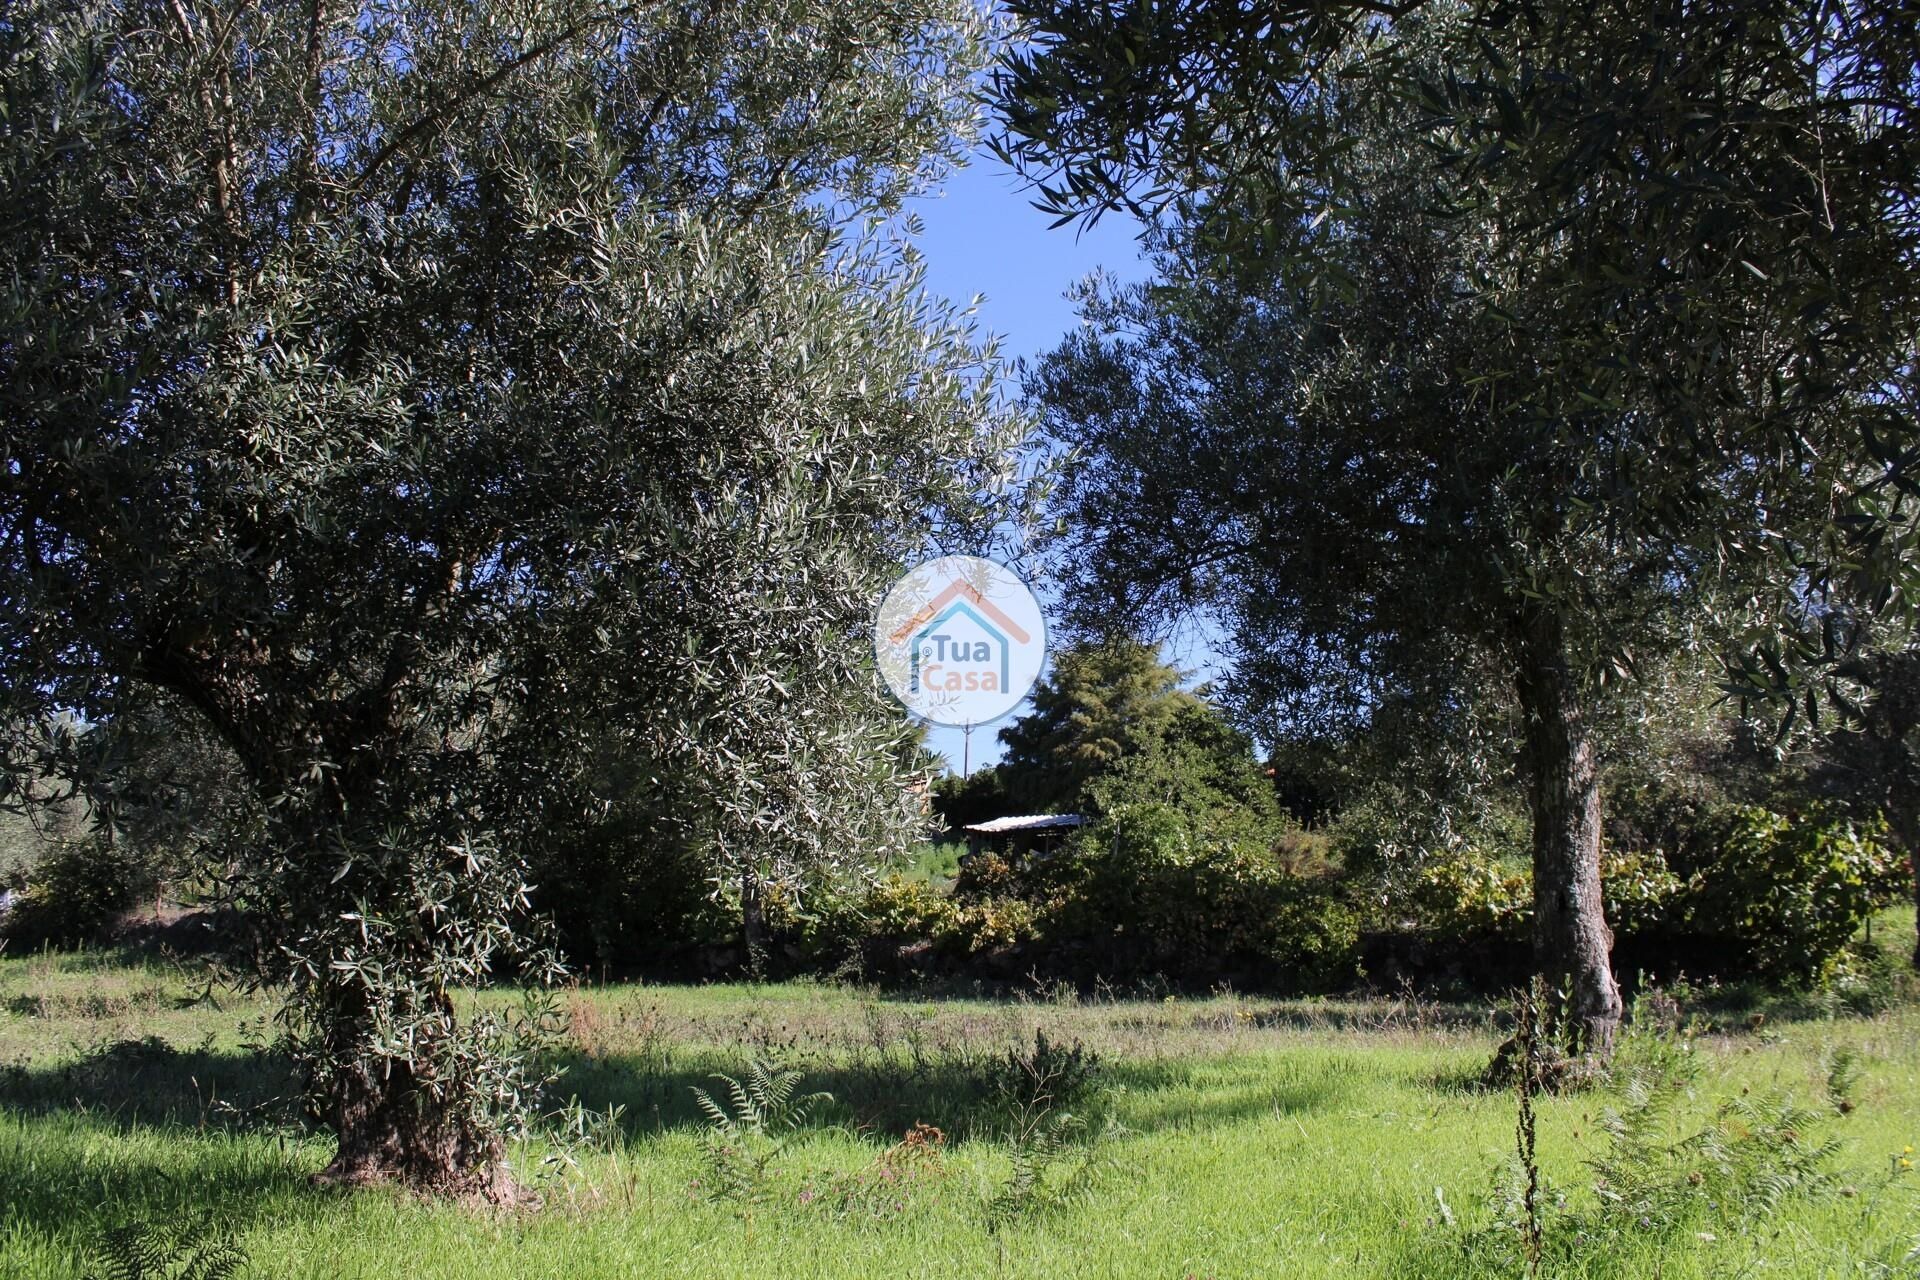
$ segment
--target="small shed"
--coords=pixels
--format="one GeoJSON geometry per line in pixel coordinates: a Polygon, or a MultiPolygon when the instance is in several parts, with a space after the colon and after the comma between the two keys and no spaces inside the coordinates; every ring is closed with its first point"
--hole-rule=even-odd
{"type": "Polygon", "coordinates": [[[961,827],[967,837],[969,857],[988,850],[1011,856],[1049,853],[1064,837],[1087,822],[1084,817],[1074,814],[1042,814],[1003,817],[961,827]]]}

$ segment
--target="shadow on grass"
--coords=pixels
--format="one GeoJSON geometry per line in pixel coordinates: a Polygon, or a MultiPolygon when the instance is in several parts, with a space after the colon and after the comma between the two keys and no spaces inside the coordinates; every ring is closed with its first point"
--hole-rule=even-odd
{"type": "Polygon", "coordinates": [[[107,1126],[188,1129],[198,1132],[253,1132],[284,1129],[297,1119],[297,1081],[290,1063],[277,1056],[208,1050],[178,1050],[159,1037],[123,1040],[55,1066],[0,1065],[0,1106],[29,1115],[74,1114],[107,1126]]]}
{"type": "MultiPolygon", "coordinates": [[[[0,1106],[31,1116],[71,1115],[105,1128],[205,1133],[299,1134],[298,1081],[289,1062],[272,1054],[176,1049],[156,1037],[118,1042],[71,1061],[47,1066],[0,1065],[0,1106]]],[[[827,1091],[834,1101],[819,1113],[824,1121],[893,1142],[920,1123],[936,1125],[955,1139],[999,1138],[1014,1116],[1002,1089],[1002,1057],[987,1053],[850,1060],[805,1050],[767,1055],[773,1062],[802,1072],[802,1092],[827,1091]]],[[[1097,1120],[1116,1112],[1136,1131],[1232,1125],[1267,1114],[1311,1110],[1345,1093],[1338,1063],[1327,1061],[1278,1083],[1253,1070],[1244,1081],[1219,1080],[1217,1059],[1204,1088],[1193,1079],[1201,1064],[1181,1059],[1109,1060],[1101,1064],[1092,1088],[1053,1099],[1053,1106],[1097,1120]]],[[[630,1141],[705,1124],[693,1090],[723,1091],[717,1075],[743,1076],[754,1054],[747,1047],[674,1047],[638,1053],[566,1054],[548,1061],[564,1073],[552,1093],[598,1113],[619,1108],[620,1127],[630,1141]]]]}
{"type": "MultiPolygon", "coordinates": [[[[954,1140],[1003,1140],[1017,1115],[980,1063],[939,1061],[927,1063],[793,1063],[803,1074],[800,1091],[830,1093],[833,1102],[820,1110],[818,1119],[891,1144],[918,1123],[936,1126],[954,1140]]],[[[1242,1082],[1210,1080],[1204,1088],[1194,1084],[1195,1063],[1163,1060],[1114,1062],[1102,1065],[1096,1087],[1054,1101],[1055,1108],[1078,1115],[1096,1128],[1110,1115],[1138,1133],[1231,1126],[1271,1115],[1310,1111],[1337,1101],[1347,1093],[1335,1063],[1323,1074],[1278,1084],[1252,1073],[1242,1082]]],[[[667,1067],[622,1055],[570,1060],[558,1091],[594,1111],[621,1108],[619,1126],[629,1141],[643,1141],[672,1130],[699,1128],[706,1123],[692,1090],[705,1089],[719,1099],[725,1087],[716,1074],[741,1075],[748,1066],[745,1058],[690,1054],[667,1067]]]]}
{"type": "Polygon", "coordinates": [[[97,1114],[74,1113],[48,1117],[0,1119],[0,1233],[11,1223],[83,1251],[97,1243],[107,1228],[140,1223],[173,1223],[202,1218],[236,1232],[268,1210],[291,1210],[307,1200],[317,1213],[335,1199],[311,1193],[308,1162],[288,1144],[214,1134],[205,1142],[184,1143],[175,1129],[130,1130],[97,1114]],[[102,1143],[109,1134],[124,1139],[131,1133],[136,1140],[102,1143]]]}

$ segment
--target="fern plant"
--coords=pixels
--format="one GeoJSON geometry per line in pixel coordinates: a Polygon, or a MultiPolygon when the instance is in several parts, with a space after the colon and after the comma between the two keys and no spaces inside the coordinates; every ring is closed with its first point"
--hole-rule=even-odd
{"type": "Polygon", "coordinates": [[[1826,1076],[1825,1089],[1827,1100],[1837,1114],[1844,1115],[1851,1113],[1856,1105],[1854,1096],[1860,1079],[1861,1072],[1858,1052],[1852,1046],[1841,1044],[1833,1047],[1826,1056],[1826,1076]]]}
{"type": "Polygon", "coordinates": [[[708,1119],[710,1131],[729,1136],[766,1136],[792,1132],[803,1126],[817,1106],[831,1101],[831,1094],[818,1092],[802,1096],[796,1094],[803,1075],[792,1069],[781,1069],[762,1059],[751,1062],[744,1080],[716,1073],[712,1078],[724,1085],[724,1103],[706,1089],[692,1087],[698,1105],[708,1119]]]}
{"type": "Polygon", "coordinates": [[[1012,1131],[1010,1143],[1011,1171],[986,1204],[989,1227],[996,1231],[1016,1220],[1055,1210],[1088,1197],[1096,1190],[1112,1165],[1109,1140],[1126,1132],[1110,1117],[1105,1126],[1091,1137],[1086,1122],[1074,1114],[1045,1110],[1031,1114],[1012,1131]]]}
{"type": "Polygon", "coordinates": [[[1628,1083],[1621,1106],[1609,1111],[1602,1122],[1610,1140],[1607,1152],[1592,1161],[1604,1224],[1618,1231],[1668,1230],[1707,1213],[1728,1226],[1765,1216],[1790,1196],[1816,1193],[1831,1184],[1825,1167],[1839,1144],[1813,1136],[1821,1117],[1783,1094],[1743,1095],[1722,1102],[1706,1125],[1676,1137],[1679,1090],[1638,1080],[1628,1083]]]}
{"type": "Polygon", "coordinates": [[[807,1125],[817,1107],[832,1100],[829,1093],[799,1094],[802,1073],[756,1059],[741,1080],[720,1073],[711,1077],[724,1086],[719,1097],[705,1088],[691,1087],[697,1103],[708,1122],[702,1141],[709,1179],[706,1189],[709,1198],[751,1207],[765,1200],[770,1166],[794,1133],[807,1125]]]}
{"type": "Polygon", "coordinates": [[[96,1267],[88,1272],[88,1280],[232,1280],[247,1266],[248,1257],[231,1233],[201,1220],[191,1220],[173,1227],[136,1222],[108,1229],[94,1248],[96,1267]]]}

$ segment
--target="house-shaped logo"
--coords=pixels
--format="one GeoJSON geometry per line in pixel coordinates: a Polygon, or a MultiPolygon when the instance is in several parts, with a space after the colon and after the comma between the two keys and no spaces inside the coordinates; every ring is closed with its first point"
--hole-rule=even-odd
{"type": "Polygon", "coordinates": [[[1012,710],[1029,690],[1045,659],[1044,622],[1037,599],[1015,573],[996,562],[969,556],[950,556],[921,564],[897,581],[881,604],[875,624],[875,651],[882,677],[909,711],[937,723],[964,725],[988,723],[1012,710]]]}
{"type": "Polygon", "coordinates": [[[1014,644],[1028,644],[1032,637],[1028,632],[967,581],[956,579],[888,637],[893,644],[907,643],[910,660],[909,690],[915,694],[946,692],[1002,692],[1011,686],[1011,655],[1014,644]]]}

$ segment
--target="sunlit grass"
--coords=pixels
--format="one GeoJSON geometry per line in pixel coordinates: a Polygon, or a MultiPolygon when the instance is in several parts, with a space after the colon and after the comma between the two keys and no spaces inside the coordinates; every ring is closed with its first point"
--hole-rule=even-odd
{"type": "MultiPolygon", "coordinates": [[[[586,988],[569,994],[575,1027],[566,1086],[587,1109],[619,1116],[602,1141],[563,1160],[545,1140],[515,1147],[516,1171],[544,1197],[538,1212],[488,1213],[381,1192],[320,1193],[305,1182],[328,1158],[327,1141],[291,1125],[270,1102],[285,1080],[242,1047],[267,1005],[203,989],[184,971],[91,956],[0,959],[0,1276],[78,1277],[88,1248],[112,1224],[210,1215],[239,1233],[257,1275],[281,1278],[491,1277],[1468,1276],[1461,1233],[1485,1220],[1484,1193],[1512,1146],[1512,1098],[1468,1087],[1499,1036],[1489,1010],[1406,1001],[1281,1002],[1231,996],[1113,1001],[910,999],[819,985],[586,988]],[[1109,1086],[1088,1130],[1119,1126],[1100,1149],[1106,1173],[1089,1197],[995,1230],[985,1206],[1010,1169],[1004,1113],[978,1087],[987,1059],[1030,1041],[1036,1028],[1099,1050],[1109,1086]],[[690,1088],[718,1070],[736,1074],[757,1054],[794,1066],[836,1099],[775,1161],[758,1204],[711,1200],[690,1088]],[[916,1122],[940,1127],[946,1139],[938,1173],[895,1195],[847,1196],[916,1122]]],[[[1838,1190],[1707,1241],[1690,1232],[1561,1259],[1559,1275],[1676,1277],[1912,1275],[1902,1256],[1920,1240],[1920,1183],[1897,1166],[1901,1147],[1920,1144],[1920,1014],[1910,1008],[1871,1017],[1802,1010],[1702,1036],[1701,1114],[1721,1095],[1780,1087],[1819,1103],[1832,1048],[1853,1045],[1863,1065],[1853,1113],[1836,1118],[1838,1190]]],[[[1578,1206],[1590,1197],[1602,1094],[1547,1100],[1538,1135],[1545,1176],[1578,1206]]]]}

